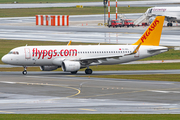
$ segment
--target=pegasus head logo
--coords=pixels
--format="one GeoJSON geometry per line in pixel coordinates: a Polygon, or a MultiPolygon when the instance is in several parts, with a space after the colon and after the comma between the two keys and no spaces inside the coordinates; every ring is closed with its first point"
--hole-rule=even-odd
{"type": "Polygon", "coordinates": [[[144,44],[144,42],[148,37],[151,33],[156,27],[159,23],[159,20],[156,18],[149,28],[148,28],[144,34],[141,38],[141,40],[144,44]]]}

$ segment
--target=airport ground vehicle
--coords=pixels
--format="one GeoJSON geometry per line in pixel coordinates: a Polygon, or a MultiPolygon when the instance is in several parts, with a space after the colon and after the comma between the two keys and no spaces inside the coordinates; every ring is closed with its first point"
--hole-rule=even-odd
{"type": "Polygon", "coordinates": [[[122,27],[122,23],[118,20],[111,20],[109,25],[107,26],[110,27],[112,26],[113,27],[122,27]]]}
{"type": "Polygon", "coordinates": [[[133,21],[130,19],[124,19],[126,20],[122,20],[122,26],[124,27],[125,26],[129,27],[130,26],[134,27],[135,26],[133,21]]]}

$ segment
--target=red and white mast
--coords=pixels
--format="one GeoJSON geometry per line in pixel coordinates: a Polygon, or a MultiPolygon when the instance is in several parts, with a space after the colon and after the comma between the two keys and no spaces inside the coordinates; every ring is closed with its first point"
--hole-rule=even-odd
{"type": "Polygon", "coordinates": [[[116,1],[116,21],[117,19],[117,0],[116,1]]]}
{"type": "Polygon", "coordinates": [[[108,25],[110,21],[110,0],[108,0],[108,25]]]}

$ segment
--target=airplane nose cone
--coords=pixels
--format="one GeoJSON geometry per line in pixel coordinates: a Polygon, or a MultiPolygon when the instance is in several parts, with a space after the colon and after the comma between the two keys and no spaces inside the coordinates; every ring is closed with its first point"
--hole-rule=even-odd
{"type": "Polygon", "coordinates": [[[1,60],[3,63],[8,63],[8,59],[6,55],[2,57],[1,60]]]}

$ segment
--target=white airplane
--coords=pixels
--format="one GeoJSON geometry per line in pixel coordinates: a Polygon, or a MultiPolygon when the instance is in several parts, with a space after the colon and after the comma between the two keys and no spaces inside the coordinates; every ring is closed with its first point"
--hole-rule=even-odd
{"type": "Polygon", "coordinates": [[[56,70],[57,68],[61,67],[64,72],[71,72],[72,74],[76,74],[79,69],[83,68],[87,68],[85,71],[86,74],[92,74],[92,70],[88,67],[90,66],[97,65],[108,65],[124,63],[141,59],[159,54],[168,51],[168,47],[159,46],[160,39],[163,26],[164,18],[166,17],[162,16],[157,16],[156,18],[146,31],[144,33],[140,39],[135,43],[131,45],[84,45],[80,46],[74,45],[70,45],[70,43],[66,46],[59,46],[61,45],[53,46],[26,46],[18,47],[13,49],[7,54],[2,57],[2,61],[7,64],[23,66],[24,68],[23,75],[27,74],[26,66],[40,66],[41,70],[46,71],[56,70]]]}
{"type": "Polygon", "coordinates": [[[165,16],[165,20],[168,21],[167,26],[172,26],[172,22],[176,22],[180,23],[180,7],[151,7],[153,8],[149,8],[145,13],[147,17],[148,17],[150,22],[154,20],[153,19],[157,16],[165,16]]]}

